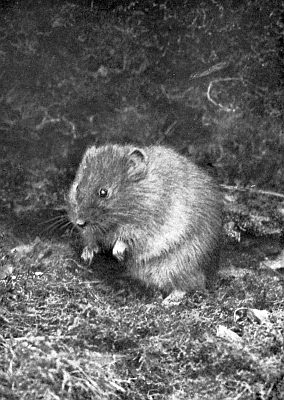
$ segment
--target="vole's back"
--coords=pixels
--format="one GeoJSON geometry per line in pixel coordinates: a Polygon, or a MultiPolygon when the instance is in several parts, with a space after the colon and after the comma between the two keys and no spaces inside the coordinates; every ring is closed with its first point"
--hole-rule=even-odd
{"type": "Polygon", "coordinates": [[[136,275],[144,280],[152,280],[154,284],[168,291],[175,289],[181,289],[185,290],[204,287],[206,279],[212,277],[217,270],[222,226],[222,200],[219,189],[213,179],[186,158],[167,148],[154,146],[146,150],[149,157],[149,167],[147,177],[143,183],[145,189],[155,187],[154,193],[157,197],[157,201],[153,201],[154,196],[149,198],[149,206],[155,209],[157,218],[152,218],[153,224],[148,240],[143,242],[144,247],[142,253],[138,255],[139,262],[144,263],[144,268],[136,268],[136,275]]]}

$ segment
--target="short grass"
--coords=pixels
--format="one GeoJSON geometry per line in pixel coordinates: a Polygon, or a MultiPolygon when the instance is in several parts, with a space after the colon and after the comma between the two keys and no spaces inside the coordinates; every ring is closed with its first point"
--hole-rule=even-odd
{"type": "MultiPolygon", "coordinates": [[[[282,399],[284,392],[283,277],[261,268],[259,262],[267,251],[268,243],[260,245],[245,240],[242,246],[228,246],[224,249],[222,265],[224,272],[212,292],[192,293],[179,305],[164,307],[160,293],[147,290],[121,276],[114,262],[106,256],[100,256],[90,268],[80,262],[75,238],[36,236],[32,225],[22,225],[24,237],[15,234],[16,225],[11,221],[7,224],[2,220],[3,241],[1,245],[0,316],[0,389],[1,399],[200,399],[282,399]],[[267,310],[268,318],[262,321],[252,317],[251,310],[267,310]],[[228,328],[233,337],[219,334],[220,326],[228,328]]],[[[278,252],[276,241],[270,243],[270,252],[278,252]]]]}

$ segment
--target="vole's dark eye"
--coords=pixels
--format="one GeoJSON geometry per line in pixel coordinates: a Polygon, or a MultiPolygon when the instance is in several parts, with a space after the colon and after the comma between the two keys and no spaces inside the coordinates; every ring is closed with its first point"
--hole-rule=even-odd
{"type": "Polygon", "coordinates": [[[106,198],[108,195],[108,190],[104,188],[100,188],[98,192],[99,196],[99,197],[104,198],[106,198]]]}

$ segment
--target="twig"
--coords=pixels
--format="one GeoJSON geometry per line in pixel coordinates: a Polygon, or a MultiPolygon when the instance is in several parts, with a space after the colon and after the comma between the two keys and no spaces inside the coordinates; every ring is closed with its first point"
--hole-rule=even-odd
{"type": "Polygon", "coordinates": [[[225,189],[232,191],[249,192],[255,193],[262,194],[273,197],[278,197],[284,199],[284,194],[279,193],[277,192],[261,190],[262,189],[244,188],[234,186],[226,185],[222,184],[221,187],[223,187],[225,189]]]}
{"type": "Polygon", "coordinates": [[[238,109],[234,107],[228,107],[221,104],[214,100],[211,96],[211,92],[212,86],[216,83],[220,82],[233,81],[238,81],[238,80],[242,81],[242,79],[240,78],[218,78],[220,79],[215,79],[210,82],[208,87],[206,95],[207,95],[207,99],[216,106],[227,112],[234,112],[238,109]]]}
{"type": "Polygon", "coordinates": [[[171,94],[167,92],[165,86],[163,85],[161,85],[161,89],[162,93],[166,96],[168,100],[179,100],[183,98],[192,90],[193,90],[193,87],[190,87],[182,92],[175,94],[171,94]]]}
{"type": "Polygon", "coordinates": [[[175,127],[178,122],[176,119],[166,130],[164,133],[164,137],[165,135],[166,137],[171,135],[175,127]]]}
{"type": "Polygon", "coordinates": [[[54,118],[49,115],[48,112],[45,112],[45,115],[40,123],[35,126],[35,130],[37,131],[42,129],[46,124],[49,124],[61,122],[61,118],[54,118]]]}
{"type": "Polygon", "coordinates": [[[228,63],[226,62],[221,62],[212,66],[206,70],[200,73],[195,73],[190,75],[190,79],[194,79],[202,77],[207,76],[212,73],[218,71],[227,67],[228,63]]]}

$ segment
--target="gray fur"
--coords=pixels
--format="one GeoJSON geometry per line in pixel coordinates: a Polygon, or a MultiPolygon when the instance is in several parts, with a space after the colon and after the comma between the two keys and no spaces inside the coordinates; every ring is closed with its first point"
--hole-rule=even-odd
{"type": "Polygon", "coordinates": [[[108,145],[99,147],[94,146],[86,151],[69,194],[69,213],[71,221],[75,224],[78,220],[87,222],[81,230],[86,249],[85,254],[94,254],[101,248],[118,249],[126,249],[124,262],[132,276],[151,286],[156,286],[168,293],[174,290],[190,290],[204,288],[207,281],[212,279],[218,269],[219,250],[222,227],[222,198],[218,187],[212,178],[185,157],[168,148],[161,146],[144,147],[140,149],[133,146],[108,145]],[[109,198],[100,198],[98,194],[100,188],[108,189],[109,198]]]}

